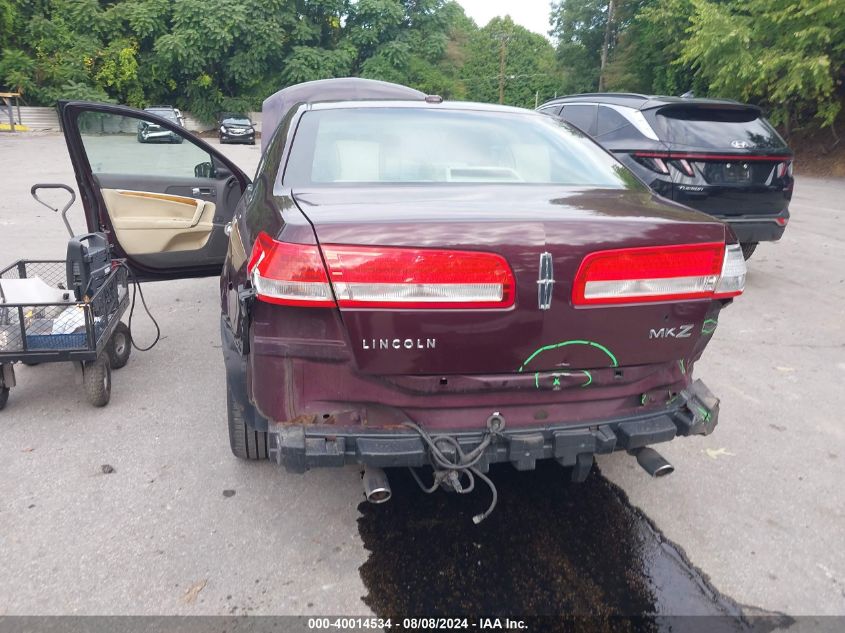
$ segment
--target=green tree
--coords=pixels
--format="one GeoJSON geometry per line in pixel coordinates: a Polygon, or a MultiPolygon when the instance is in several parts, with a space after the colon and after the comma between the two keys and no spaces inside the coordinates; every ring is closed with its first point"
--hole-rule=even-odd
{"type": "Polygon", "coordinates": [[[771,109],[773,122],[784,126],[788,133],[794,123],[813,118],[822,125],[831,125],[841,108],[841,87],[845,74],[845,3],[840,0],[733,0],[718,2],[707,0],[692,0],[694,11],[686,40],[682,43],[678,63],[690,65],[712,94],[760,103],[771,109]]]}
{"type": "Polygon", "coordinates": [[[474,101],[498,102],[501,87],[506,104],[533,108],[538,97],[541,102],[553,96],[561,81],[555,58],[554,48],[547,39],[516,24],[507,16],[503,18],[494,18],[487,25],[471,35],[467,47],[466,59],[461,71],[462,79],[468,88],[468,96],[474,101]]]}

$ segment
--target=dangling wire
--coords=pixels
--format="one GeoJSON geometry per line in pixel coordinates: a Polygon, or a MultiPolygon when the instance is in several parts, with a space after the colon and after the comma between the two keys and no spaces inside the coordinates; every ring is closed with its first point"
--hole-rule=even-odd
{"type": "Polygon", "coordinates": [[[434,474],[433,484],[427,487],[413,468],[409,468],[413,477],[423,491],[430,494],[445,484],[459,494],[468,494],[474,490],[476,477],[485,483],[491,491],[492,500],[486,511],[473,517],[473,523],[478,524],[490,515],[496,506],[498,497],[496,488],[492,480],[478,469],[477,465],[484,455],[487,448],[502,428],[490,429],[478,446],[466,454],[455,437],[445,435],[431,436],[428,432],[415,423],[409,421],[402,424],[417,432],[429,448],[434,474]],[[444,451],[447,447],[453,449],[448,452],[453,453],[454,457],[444,451]],[[462,476],[466,478],[465,485],[461,480],[462,476]]]}
{"type": "Polygon", "coordinates": [[[143,352],[151,350],[160,340],[161,333],[159,325],[151,313],[146,303],[144,295],[141,286],[134,273],[123,260],[119,264],[125,268],[133,284],[133,288],[130,311],[128,320],[129,336],[131,344],[136,350],[143,352]],[[142,305],[145,311],[155,328],[156,334],[152,343],[146,347],[141,347],[136,344],[134,335],[132,335],[132,322],[136,301],[136,295],[140,295],[142,305]]]}

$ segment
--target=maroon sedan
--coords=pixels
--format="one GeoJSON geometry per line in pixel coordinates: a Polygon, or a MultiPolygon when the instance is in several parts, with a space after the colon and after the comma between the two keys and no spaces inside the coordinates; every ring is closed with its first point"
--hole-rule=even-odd
{"type": "Polygon", "coordinates": [[[240,459],[272,459],[294,471],[353,463],[365,465],[364,486],[371,501],[387,500],[391,490],[381,467],[410,466],[423,488],[468,492],[479,479],[493,486],[486,473],[491,462],[510,462],[518,469],[533,469],[537,459],[555,459],[581,481],[589,472],[595,454],[627,449],[654,476],[673,469],[648,446],[684,435],[711,433],[717,421],[718,401],[691,372],[716,328],[720,310],[744,289],[745,266],[739,246],[723,223],[658,197],[606,151],[566,124],[527,110],[491,105],[446,102],[402,87],[363,80],[328,80],[287,88],[265,102],[265,146],[254,182],[208,145],[173,124],[186,143],[154,147],[128,142],[145,113],[125,107],[75,102],[61,104],[62,118],[91,230],[107,230],[117,255],[126,258],[138,276],[149,280],[221,273],[221,318],[231,449],[240,459]]]}

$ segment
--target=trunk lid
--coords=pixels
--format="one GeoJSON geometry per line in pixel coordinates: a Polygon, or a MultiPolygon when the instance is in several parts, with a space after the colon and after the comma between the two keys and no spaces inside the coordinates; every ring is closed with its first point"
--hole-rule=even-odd
{"type": "Polygon", "coordinates": [[[620,190],[570,189],[540,185],[452,187],[400,187],[368,188],[365,195],[353,187],[294,191],[295,201],[312,224],[320,244],[411,247],[494,252],[504,257],[512,269],[516,283],[514,307],[506,310],[430,310],[341,308],[341,317],[357,366],[362,372],[373,374],[498,374],[553,371],[561,374],[557,380],[589,381],[589,369],[676,361],[689,356],[698,341],[710,300],[575,308],[571,302],[573,280],[584,256],[590,252],[615,248],[725,241],[725,226],[711,218],[663,201],[650,193],[620,190]],[[544,252],[551,262],[554,281],[549,308],[540,310],[538,288],[544,252]],[[650,336],[653,329],[686,327],[684,336],[650,336]]]}

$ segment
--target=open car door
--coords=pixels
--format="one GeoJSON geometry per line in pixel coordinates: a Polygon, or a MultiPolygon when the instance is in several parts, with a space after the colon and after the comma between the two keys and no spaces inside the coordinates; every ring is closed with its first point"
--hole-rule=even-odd
{"type": "Polygon", "coordinates": [[[251,180],[221,153],[177,124],[153,114],[124,106],[72,101],[59,103],[60,117],[84,208],[88,230],[106,232],[115,257],[124,258],[139,279],[169,279],[219,275],[225,257],[228,241],[225,229],[251,180]],[[150,129],[158,130],[155,135],[145,134],[150,129]]]}

